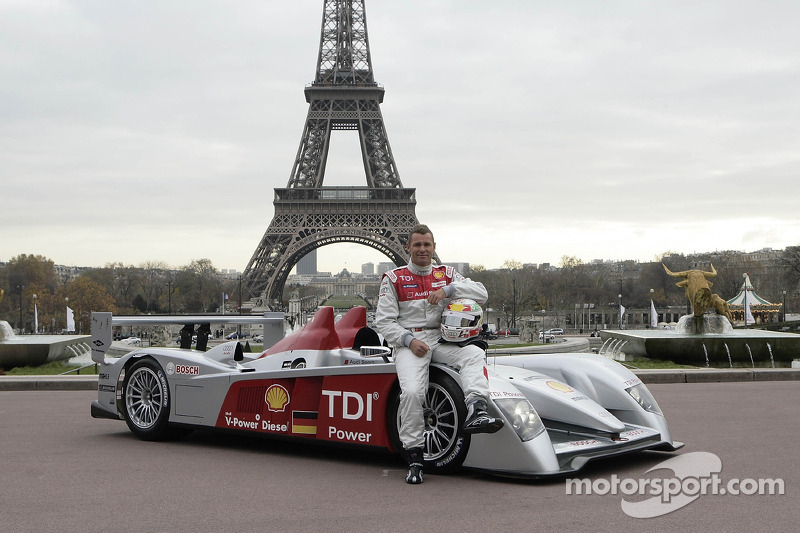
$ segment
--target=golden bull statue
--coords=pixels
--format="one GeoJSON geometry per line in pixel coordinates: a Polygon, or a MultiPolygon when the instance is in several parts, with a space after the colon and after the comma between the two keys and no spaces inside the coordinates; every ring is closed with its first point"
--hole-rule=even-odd
{"type": "Polygon", "coordinates": [[[713,309],[720,315],[724,316],[730,321],[732,318],[729,303],[716,294],[711,292],[711,287],[714,285],[708,280],[717,276],[717,271],[711,264],[711,271],[707,272],[699,270],[688,270],[674,273],[661,263],[667,273],[674,278],[684,278],[676,284],[679,287],[685,287],[685,293],[687,298],[691,303],[695,317],[702,317],[708,309],[713,309]]]}

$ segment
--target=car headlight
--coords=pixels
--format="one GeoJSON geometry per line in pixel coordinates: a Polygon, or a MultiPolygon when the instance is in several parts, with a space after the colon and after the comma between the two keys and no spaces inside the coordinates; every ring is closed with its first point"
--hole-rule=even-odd
{"type": "Polygon", "coordinates": [[[653,396],[643,383],[639,383],[639,384],[629,388],[626,390],[637,403],[646,411],[663,416],[663,414],[653,396]]]}
{"type": "Polygon", "coordinates": [[[543,423],[541,419],[527,399],[508,399],[497,399],[494,402],[498,407],[523,442],[530,440],[537,436],[545,430],[543,423]]]}

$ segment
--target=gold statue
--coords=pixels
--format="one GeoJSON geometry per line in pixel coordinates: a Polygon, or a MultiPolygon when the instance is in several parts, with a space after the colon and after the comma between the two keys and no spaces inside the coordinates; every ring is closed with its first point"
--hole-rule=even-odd
{"type": "Polygon", "coordinates": [[[711,271],[707,272],[699,270],[689,270],[673,273],[662,263],[663,266],[668,275],[677,278],[683,278],[683,280],[675,284],[679,287],[685,287],[685,293],[692,305],[693,311],[695,317],[702,317],[708,309],[713,308],[719,314],[726,317],[730,321],[732,317],[728,302],[710,291],[713,284],[708,279],[718,276],[715,268],[711,264],[711,271]]]}

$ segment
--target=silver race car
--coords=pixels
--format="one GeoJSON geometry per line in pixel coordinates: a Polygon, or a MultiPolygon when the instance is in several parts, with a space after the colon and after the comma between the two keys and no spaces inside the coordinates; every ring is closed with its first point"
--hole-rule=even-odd
{"type": "MultiPolygon", "coordinates": [[[[287,438],[381,448],[403,453],[398,434],[399,388],[390,348],[381,345],[381,338],[367,326],[365,307],[355,307],[336,322],[332,307],[322,307],[304,328],[283,338],[283,314],[271,313],[256,317],[226,316],[112,317],[111,313],[92,313],[92,359],[100,364],[98,398],[91,406],[92,417],[125,420],[132,433],[144,440],[159,440],[180,436],[195,428],[215,428],[287,438]],[[108,357],[113,325],[184,324],[182,348],[139,348],[119,358],[108,357]],[[244,353],[238,341],[225,342],[204,352],[210,323],[264,323],[264,351],[259,354],[244,353]],[[189,349],[193,335],[198,349],[189,349]]],[[[630,370],[597,354],[570,354],[488,357],[486,367],[491,393],[490,415],[504,419],[505,426],[495,434],[465,435],[461,430],[466,414],[458,373],[446,365],[432,364],[425,413],[425,470],[432,473],[453,471],[463,467],[508,476],[533,478],[568,474],[577,471],[590,460],[646,449],[673,451],[683,444],[673,441],[663,414],[646,386],[630,370]]]]}

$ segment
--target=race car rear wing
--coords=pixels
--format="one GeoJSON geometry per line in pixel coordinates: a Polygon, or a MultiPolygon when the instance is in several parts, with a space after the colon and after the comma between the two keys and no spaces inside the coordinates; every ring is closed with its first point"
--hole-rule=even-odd
{"type": "Polygon", "coordinates": [[[267,312],[262,315],[179,315],[157,316],[148,315],[128,316],[114,316],[109,312],[92,312],[91,331],[92,335],[91,348],[92,361],[99,363],[105,363],[105,356],[112,343],[112,332],[113,326],[156,325],[183,325],[181,332],[181,348],[191,348],[192,334],[197,333],[197,349],[205,350],[211,330],[210,324],[263,324],[263,341],[265,347],[274,344],[284,337],[284,313],[278,312],[267,312]],[[195,324],[200,325],[195,332],[195,324]]]}

